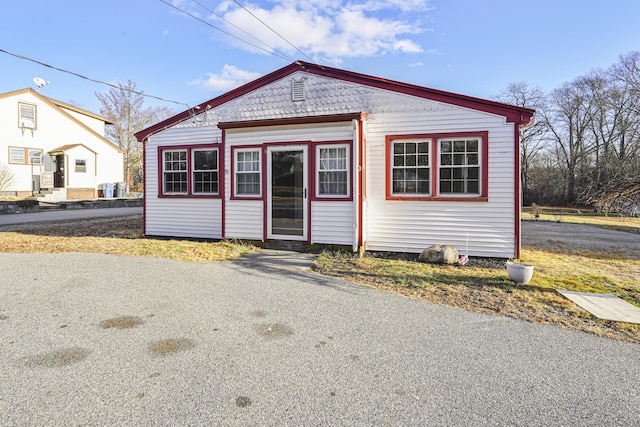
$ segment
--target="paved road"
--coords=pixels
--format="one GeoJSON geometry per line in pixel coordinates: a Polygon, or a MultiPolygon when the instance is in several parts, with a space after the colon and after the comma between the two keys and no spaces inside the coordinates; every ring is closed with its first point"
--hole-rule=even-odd
{"type": "Polygon", "coordinates": [[[272,269],[246,263],[191,264],[163,259],[92,254],[0,254],[0,425],[321,425],[342,426],[401,425],[640,425],[640,346],[554,327],[467,312],[404,298],[309,273],[272,269]]]}
{"type": "Polygon", "coordinates": [[[640,234],[612,230],[583,224],[561,223],[546,221],[529,221],[522,221],[522,243],[524,247],[544,249],[548,248],[560,250],[565,249],[580,249],[616,253],[627,253],[636,258],[640,252],[640,234]]]}
{"type": "Polygon", "coordinates": [[[0,225],[18,224],[36,222],[55,221],[79,219],[113,216],[118,216],[142,214],[144,208],[140,207],[127,207],[123,208],[106,208],[84,209],[73,209],[53,210],[29,213],[11,214],[0,215],[0,225]]]}

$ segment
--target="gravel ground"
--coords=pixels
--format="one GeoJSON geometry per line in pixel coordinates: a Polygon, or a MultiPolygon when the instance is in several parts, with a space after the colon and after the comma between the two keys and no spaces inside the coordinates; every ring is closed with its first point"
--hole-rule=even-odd
{"type": "Polygon", "coordinates": [[[75,253],[55,254],[0,254],[0,425],[439,425],[640,425],[640,346],[563,329],[463,311],[417,301],[312,274],[237,263],[193,264],[154,258],[75,253]]]}

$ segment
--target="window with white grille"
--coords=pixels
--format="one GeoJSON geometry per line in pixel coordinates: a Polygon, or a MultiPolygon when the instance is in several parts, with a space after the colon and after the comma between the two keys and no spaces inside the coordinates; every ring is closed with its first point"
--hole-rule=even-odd
{"type": "Polygon", "coordinates": [[[322,197],[345,197],[349,196],[349,164],[348,145],[333,145],[321,146],[317,148],[316,160],[317,180],[317,196],[322,197]]]}

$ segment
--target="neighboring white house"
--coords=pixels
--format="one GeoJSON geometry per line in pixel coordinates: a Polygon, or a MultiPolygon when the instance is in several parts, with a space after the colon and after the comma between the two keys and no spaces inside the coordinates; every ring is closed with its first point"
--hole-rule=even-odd
{"type": "Polygon", "coordinates": [[[4,195],[24,197],[50,190],[52,199],[94,199],[97,195],[99,186],[106,183],[115,183],[123,181],[123,151],[105,138],[105,125],[112,123],[106,118],[44,96],[32,89],[27,89],[0,94],[0,165],[7,165],[14,177],[12,185],[3,191],[4,195]]]}
{"type": "Polygon", "coordinates": [[[520,253],[519,129],[533,118],[533,110],[303,62],[296,62],[139,132],[136,137],[145,144],[145,234],[161,236],[271,240],[298,240],[309,243],[349,245],[356,249],[417,253],[434,243],[452,244],[472,256],[518,258],[520,253]]]}

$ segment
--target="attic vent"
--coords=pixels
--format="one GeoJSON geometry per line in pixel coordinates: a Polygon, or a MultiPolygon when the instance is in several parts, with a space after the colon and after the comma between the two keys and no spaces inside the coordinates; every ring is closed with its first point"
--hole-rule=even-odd
{"type": "Polygon", "coordinates": [[[292,100],[295,101],[301,101],[305,100],[305,84],[304,80],[300,80],[298,81],[293,81],[292,84],[292,100]]]}

